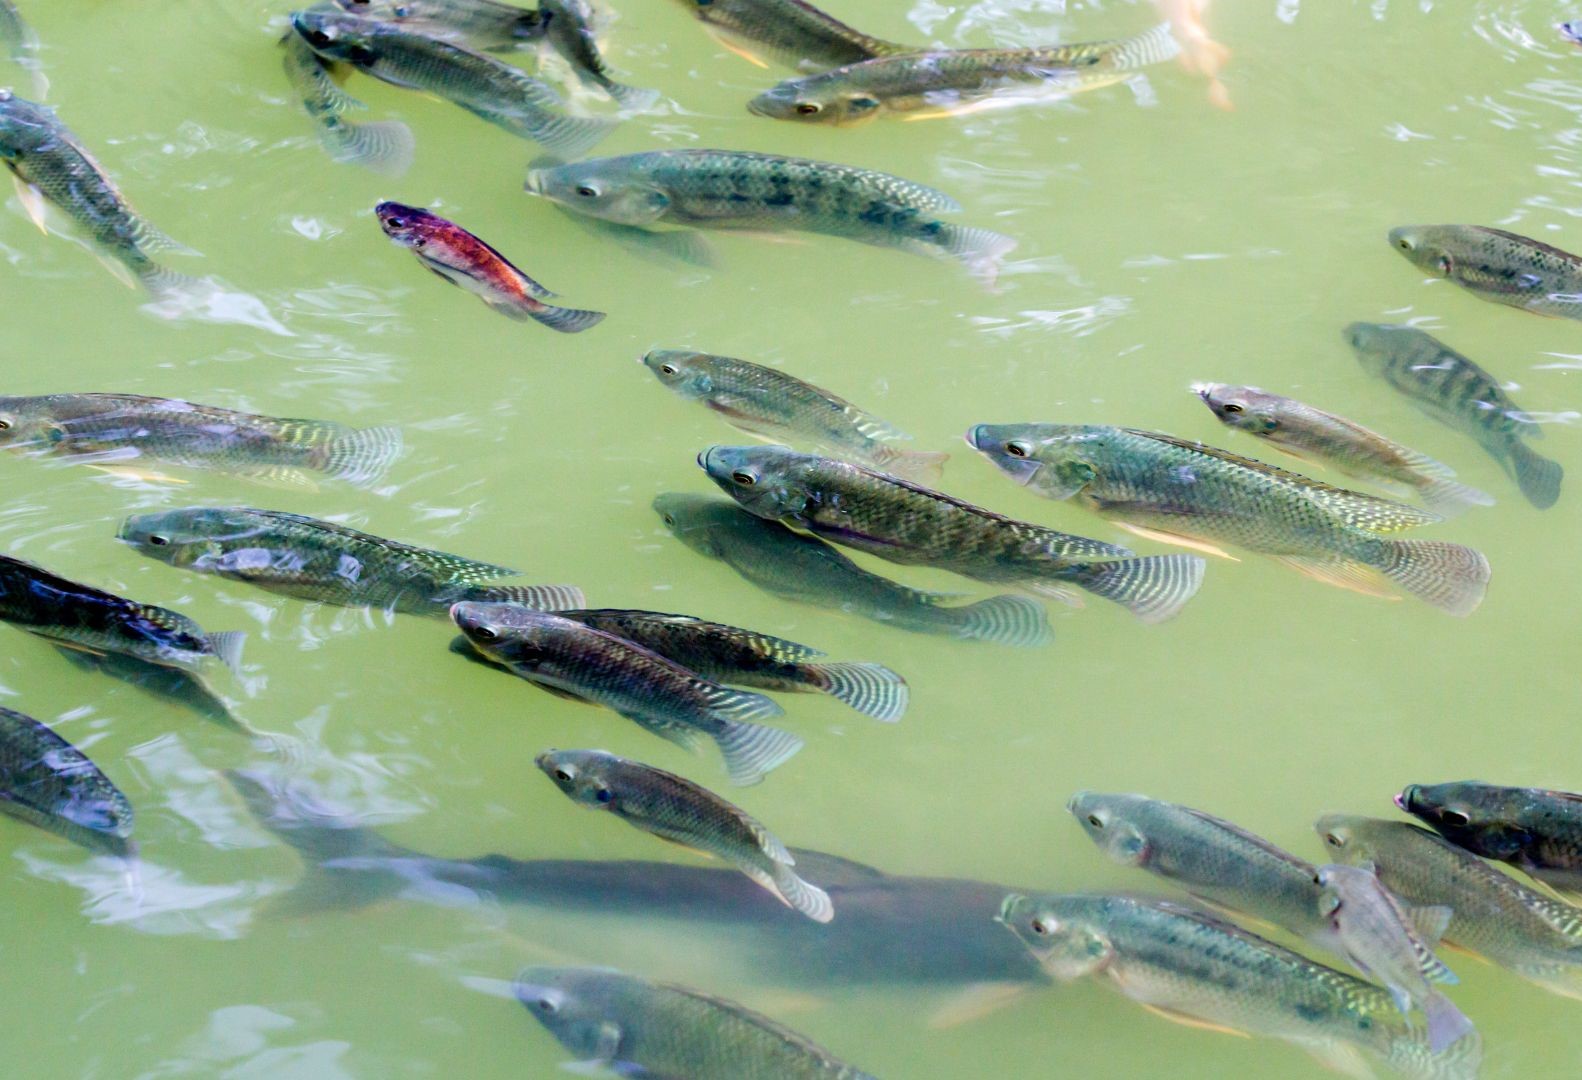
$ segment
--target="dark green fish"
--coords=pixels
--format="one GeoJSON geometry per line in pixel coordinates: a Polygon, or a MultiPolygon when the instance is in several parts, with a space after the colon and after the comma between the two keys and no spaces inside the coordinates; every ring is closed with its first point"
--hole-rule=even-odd
{"type": "Polygon", "coordinates": [[[658,90],[636,88],[619,83],[612,78],[599,47],[594,29],[594,12],[587,0],[540,0],[540,17],[546,25],[546,39],[570,65],[581,81],[597,86],[623,107],[639,109],[652,105],[658,98],[658,90]]]}
{"type": "Polygon", "coordinates": [[[793,909],[819,923],[829,923],[835,914],[828,894],[804,880],[795,872],[796,860],[782,842],[743,810],[704,788],[675,774],[597,750],[548,750],[535,759],[536,764],[569,798],[590,808],[605,810],[634,826],[669,841],[722,858],[793,909]]]}
{"type": "Polygon", "coordinates": [[[911,632],[1019,646],[1044,645],[1053,638],[1043,605],[1023,596],[1005,595],[953,606],[953,595],[915,590],[861,568],[829,544],[752,515],[728,500],[672,492],[657,497],[653,505],[669,530],[692,550],[725,563],[754,585],[779,598],[848,613],[911,632]]]}
{"type": "Polygon", "coordinates": [[[1542,437],[1541,427],[1520,410],[1490,374],[1470,359],[1415,327],[1357,322],[1349,325],[1344,332],[1364,369],[1384,379],[1427,415],[1473,439],[1513,477],[1526,498],[1537,508],[1546,509],[1558,500],[1563,474],[1562,466],[1532,451],[1524,439],[1542,437]]]}
{"type": "Polygon", "coordinates": [[[394,22],[412,31],[433,34],[454,33],[464,37],[477,48],[500,49],[525,48],[544,39],[547,22],[542,11],[525,9],[493,0],[334,0],[344,12],[379,21],[394,22]]]}
{"type": "Polygon", "coordinates": [[[720,414],[732,427],[776,441],[801,442],[836,455],[854,457],[894,475],[920,480],[937,479],[948,455],[936,452],[904,450],[890,444],[910,436],[832,393],[777,370],[731,357],[681,350],[650,350],[641,361],[667,388],[720,414]]]}
{"type": "Polygon", "coordinates": [[[817,70],[863,61],[876,56],[913,52],[915,48],[875,38],[840,22],[804,0],[681,0],[700,20],[729,37],[745,43],[740,46],[726,44],[728,48],[761,67],[766,65],[752,49],[760,46],[764,54],[788,66],[817,70]]]}
{"type": "Polygon", "coordinates": [[[1010,519],[935,491],[845,462],[794,452],[782,447],[714,447],[699,454],[698,463],[721,488],[754,514],[903,565],[926,565],[990,583],[1014,583],[1071,603],[1073,586],[1124,606],[1147,623],[1173,617],[1197,590],[1202,578],[1203,559],[1179,555],[1136,558],[1127,549],[1010,519]]]}
{"type": "Polygon", "coordinates": [[[734,784],[753,785],[800,750],[804,740],[788,732],[752,722],[784,715],[780,706],[762,695],[725,688],[642,646],[566,618],[512,604],[490,603],[457,603],[450,616],[480,654],[514,673],[563,697],[604,706],[662,737],[695,752],[705,738],[717,743],[734,784]]]}
{"type": "Polygon", "coordinates": [[[604,1067],[624,1076],[671,1080],[874,1080],[869,1075],[835,1059],[829,1052],[772,1020],[726,1000],[678,986],[649,982],[607,968],[535,968],[524,969],[514,987],[521,1004],[577,1058],[577,1066],[604,1067]]]}
{"type": "Polygon", "coordinates": [[[311,473],[363,486],[377,482],[402,451],[402,432],[393,426],[358,429],[334,422],[256,415],[178,400],[126,394],[87,393],[0,398],[0,448],[77,463],[119,467],[140,459],[312,487],[311,473]]]}
{"type": "Polygon", "coordinates": [[[908,704],[908,687],[903,679],[888,668],[876,663],[839,663],[818,661],[825,654],[808,646],[737,627],[682,615],[626,609],[559,610],[560,615],[643,646],[714,682],[785,692],[811,692],[827,694],[865,714],[884,721],[898,721],[908,704]]]}
{"type": "Polygon", "coordinates": [[[410,128],[398,121],[358,123],[347,118],[347,113],[366,108],[363,103],[350,97],[337,85],[328,67],[297,33],[290,31],[280,40],[284,53],[283,65],[286,75],[304,110],[314,123],[320,142],[336,162],[359,164],[377,173],[394,176],[404,174],[410,167],[415,153],[415,141],[410,128]]]}
{"type": "Polygon", "coordinates": [[[1408,786],[1394,799],[1399,807],[1423,821],[1453,843],[1477,855],[1514,866],[1574,899],[1582,898],[1582,796],[1564,791],[1503,786],[1472,781],[1408,786]]]}
{"type": "Polygon", "coordinates": [[[56,834],[93,851],[125,858],[135,853],[136,846],[131,837],[135,812],[125,796],[86,755],[42,723],[19,712],[0,707],[0,811],[56,834]]]}
{"type": "Polygon", "coordinates": [[[1495,228],[1460,224],[1398,227],[1389,231],[1389,242],[1420,270],[1450,280],[1484,300],[1555,317],[1582,319],[1582,257],[1530,238],[1495,228]]]}
{"type": "Polygon", "coordinates": [[[1467,616],[1481,603],[1490,575],[1488,561],[1474,549],[1441,541],[1399,540],[1388,534],[1442,519],[1430,512],[1326,484],[1200,443],[1152,432],[1097,425],[1013,424],[976,426],[968,434],[968,441],[1015,481],[1050,499],[1070,499],[1145,536],[1200,547],[1225,543],[1268,554],[1321,581],[1378,595],[1384,590],[1379,577],[1451,614],[1467,616]]]}
{"type": "Polygon", "coordinates": [[[199,573],[209,573],[305,600],[439,617],[453,604],[465,600],[508,602],[546,608],[581,606],[585,598],[578,588],[562,585],[517,586],[488,584],[495,579],[518,575],[516,570],[430,549],[415,547],[314,518],[277,511],[234,507],[181,509],[128,517],[117,536],[150,558],[199,573]]]}
{"type": "Polygon", "coordinates": [[[499,127],[565,155],[576,156],[588,150],[608,133],[614,121],[572,116],[560,111],[561,100],[549,86],[498,60],[447,41],[410,32],[393,23],[385,23],[336,12],[308,10],[292,14],[293,27],[315,53],[328,62],[343,62],[393,85],[427,92],[449,101],[499,127]]]}

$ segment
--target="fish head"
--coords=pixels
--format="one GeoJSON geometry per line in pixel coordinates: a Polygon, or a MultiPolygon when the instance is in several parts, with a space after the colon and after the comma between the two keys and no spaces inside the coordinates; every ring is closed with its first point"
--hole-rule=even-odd
{"type": "Polygon", "coordinates": [[[799,517],[814,499],[800,476],[802,464],[810,457],[779,446],[712,446],[698,455],[698,463],[716,483],[742,507],[760,518],[778,520],[799,517]]]}
{"type": "Polygon", "coordinates": [[[1455,258],[1445,241],[1442,226],[1403,226],[1391,229],[1388,234],[1389,243],[1414,265],[1425,272],[1441,277],[1449,277],[1455,272],[1455,258]]]}
{"type": "Polygon", "coordinates": [[[582,625],[548,613],[535,611],[514,603],[463,601],[450,607],[450,617],[476,651],[489,659],[518,668],[532,668],[542,656],[545,645],[568,628],[582,625]]]}
{"type": "Polygon", "coordinates": [[[5,448],[47,451],[66,440],[68,432],[65,424],[48,397],[0,397],[0,448],[5,448]]]}
{"type": "Polygon", "coordinates": [[[1108,937],[1088,915],[1085,898],[1054,896],[1044,897],[1010,894],[1004,900],[996,920],[1009,929],[1026,946],[1048,975],[1060,982],[1067,982],[1102,971],[1114,957],[1115,950],[1108,937]]]}
{"type": "MultiPolygon", "coordinates": [[[[608,1016],[595,978],[600,974],[595,969],[536,967],[521,972],[513,986],[514,994],[527,1010],[568,1050],[581,1060],[609,1060],[619,1045],[621,1037],[620,1027],[608,1016]]],[[[605,977],[617,977],[610,971],[605,977]]]]}
{"type": "Polygon", "coordinates": [[[1139,868],[1147,866],[1152,850],[1144,831],[1129,810],[1140,801],[1140,797],[1082,791],[1074,795],[1066,806],[1101,851],[1118,864],[1139,868]]]}
{"type": "Polygon", "coordinates": [[[413,249],[421,249],[428,241],[432,235],[451,223],[423,208],[410,206],[391,201],[383,201],[375,206],[375,213],[381,227],[387,236],[400,246],[413,249]]]}
{"type": "Polygon", "coordinates": [[[675,492],[661,494],[653,500],[652,507],[668,530],[691,549],[707,556],[717,558],[722,557],[724,536],[733,525],[746,514],[732,502],[707,496],[675,492]]]}
{"type": "Polygon", "coordinates": [[[969,444],[1015,481],[1049,498],[1066,499],[1074,496],[1097,477],[1098,470],[1090,452],[1095,447],[1096,430],[1078,425],[1033,424],[976,425],[966,435],[969,444]]]}
{"type": "Polygon", "coordinates": [[[861,123],[880,115],[882,101],[868,89],[852,85],[844,75],[845,69],[837,69],[830,72],[805,78],[786,80],[750,100],[747,107],[753,114],[767,118],[842,126],[861,123]]]}
{"type": "Polygon", "coordinates": [[[550,749],[535,757],[535,763],[562,792],[575,801],[594,808],[612,808],[616,800],[615,793],[606,778],[608,764],[614,757],[605,751],[585,750],[571,750],[565,751],[550,749]]]}
{"type": "Polygon", "coordinates": [[[668,388],[690,399],[702,398],[713,392],[715,384],[710,355],[693,351],[655,349],[642,356],[641,362],[668,388]]]}
{"type": "Polygon", "coordinates": [[[1564,39],[1574,44],[1582,44],[1582,20],[1572,20],[1558,23],[1556,29],[1564,39]]]}
{"type": "Polygon", "coordinates": [[[1359,816],[1339,814],[1330,814],[1319,818],[1315,823],[1315,829],[1323,843],[1331,860],[1353,865],[1374,858],[1368,838],[1367,819],[1359,816]]]}
{"type": "Polygon", "coordinates": [[[630,158],[614,157],[529,169],[524,187],[527,192],[549,199],[574,212],[628,226],[645,226],[657,222],[670,207],[671,198],[662,188],[643,175],[630,158]]]}
{"type": "Polygon", "coordinates": [[[142,554],[173,566],[189,567],[202,563],[212,563],[236,552],[239,544],[258,536],[261,527],[242,511],[225,508],[188,508],[131,516],[124,520],[117,533],[118,539],[135,547],[142,554]]]}
{"type": "Polygon", "coordinates": [[[50,108],[17,96],[9,89],[0,89],[0,159],[10,162],[18,160],[23,154],[36,149],[43,143],[55,140],[59,122],[50,108]]]}
{"type": "Polygon", "coordinates": [[[1191,387],[1221,422],[1227,426],[1258,436],[1269,436],[1280,427],[1279,405],[1284,399],[1254,387],[1217,383],[1199,383],[1191,387]]]}
{"type": "Polygon", "coordinates": [[[372,32],[377,23],[357,16],[329,10],[310,9],[294,12],[290,16],[293,29],[317,55],[329,60],[367,66],[377,59],[372,32]]]}
{"type": "Polygon", "coordinates": [[[1502,861],[1513,858],[1532,844],[1534,838],[1519,822],[1530,796],[1524,790],[1472,781],[1461,781],[1429,785],[1409,785],[1395,799],[1396,805],[1419,819],[1456,845],[1483,857],[1502,861]]]}

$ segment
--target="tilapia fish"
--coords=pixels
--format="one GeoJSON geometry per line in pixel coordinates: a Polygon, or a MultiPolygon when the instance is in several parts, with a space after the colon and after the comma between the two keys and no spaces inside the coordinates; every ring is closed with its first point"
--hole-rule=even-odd
{"type": "Polygon", "coordinates": [[[636,827],[666,840],[722,858],[796,911],[821,924],[835,917],[830,898],[823,890],[803,880],[795,871],[796,859],[779,839],[739,808],[706,789],[675,774],[597,750],[549,750],[536,757],[536,764],[566,796],[585,806],[609,812],[636,827]]]}
{"type": "Polygon", "coordinates": [[[779,598],[846,613],[912,632],[1017,646],[1044,645],[1053,638],[1043,605],[1020,595],[1004,595],[958,605],[952,595],[915,590],[861,568],[829,544],[758,517],[723,499],[677,493],[658,495],[653,504],[667,528],[694,552],[724,562],[750,583],[779,598]]]}
{"type": "Polygon", "coordinates": [[[1066,45],[1008,49],[933,50],[884,56],[846,65],[814,75],[784,81],[748,102],[750,112],[769,118],[835,125],[857,124],[890,113],[911,120],[968,113],[997,104],[1040,99],[1094,89],[1123,81],[1145,66],[1173,58],[1180,50],[1167,22],[1128,39],[1066,45]]]}
{"type": "Polygon", "coordinates": [[[702,21],[739,44],[726,45],[759,67],[768,67],[759,53],[792,67],[817,70],[858,62],[882,55],[913,52],[916,48],[872,37],[845,24],[804,0],[679,0],[702,21]]]}
{"type": "Polygon", "coordinates": [[[1401,226],[1390,231],[1389,242],[1405,257],[1422,271],[1453,281],[1481,299],[1555,317],[1582,319],[1582,258],[1542,242],[1504,230],[1474,225],[1401,226]]]}
{"type": "Polygon", "coordinates": [[[1399,494],[1416,493],[1430,509],[1448,518],[1476,505],[1494,505],[1490,495],[1453,481],[1456,472],[1442,463],[1392,441],[1352,421],[1304,403],[1252,387],[1218,383],[1194,384],[1194,391],[1223,424],[1256,437],[1297,458],[1333,467],[1346,475],[1377,484],[1399,494]]]}
{"type": "Polygon", "coordinates": [[[1070,603],[1077,588],[1122,605],[1146,622],[1159,622],[1176,614],[1202,583],[1203,559],[1186,556],[1134,558],[1128,549],[1010,519],[946,495],[857,465],[774,447],[715,447],[700,453],[698,463],[722,489],[750,512],[899,564],[932,566],[985,582],[1014,583],[1070,603]]]}
{"type": "Polygon", "coordinates": [[[650,982],[606,968],[535,967],[522,971],[515,984],[515,994],[528,1011],[575,1057],[577,1066],[601,1067],[623,1076],[704,1080],[874,1080],[870,1075],[843,1063],[806,1038],[757,1013],[723,999],[675,985],[650,982]]]}
{"type": "Polygon", "coordinates": [[[1448,542],[1394,539],[1391,533],[1441,520],[1437,514],[1319,482],[1194,441],[1151,432],[1095,425],[1015,424],[977,426],[968,433],[968,441],[1015,481],[1052,499],[1071,499],[1146,536],[1198,546],[1225,543],[1267,554],[1321,581],[1374,594],[1382,593],[1384,580],[1451,614],[1467,616],[1481,603],[1490,575],[1488,561],[1475,550],[1448,542]]]}
{"type": "Polygon", "coordinates": [[[333,0],[341,9],[351,14],[375,20],[397,23],[414,32],[429,33],[454,33],[464,37],[477,48],[500,49],[524,48],[537,43],[545,37],[546,20],[542,11],[526,9],[494,0],[333,0]]]}
{"type": "Polygon", "coordinates": [[[891,445],[910,436],[830,392],[775,369],[731,357],[689,351],[656,349],[646,353],[641,362],[668,388],[687,399],[700,402],[736,428],[776,441],[805,443],[838,456],[853,457],[895,475],[921,480],[936,479],[948,454],[908,450],[891,445]]]}
{"type": "Polygon", "coordinates": [[[292,597],[347,606],[369,607],[417,615],[444,616],[450,605],[465,600],[509,602],[532,607],[558,608],[583,604],[583,593],[571,585],[492,585],[495,579],[517,575],[519,571],[435,550],[412,546],[302,515],[241,507],[194,508],[132,516],[123,523],[117,537],[147,556],[176,567],[240,581],[292,597]]]}
{"type": "Polygon", "coordinates": [[[639,644],[712,681],[767,690],[824,693],[877,720],[896,721],[904,713],[908,700],[908,686],[898,674],[877,663],[824,662],[822,652],[801,644],[738,627],[682,615],[631,609],[559,610],[561,616],[639,644]]]}
{"type": "Polygon", "coordinates": [[[1453,843],[1477,855],[1512,865],[1573,898],[1582,898],[1582,796],[1564,791],[1496,785],[1473,781],[1408,786],[1394,799],[1400,808],[1420,819],[1453,843]]]}
{"type": "Polygon", "coordinates": [[[361,165],[377,173],[393,176],[401,175],[410,168],[415,152],[415,140],[410,128],[398,121],[358,123],[348,118],[347,113],[367,108],[364,104],[345,93],[336,82],[329,68],[297,33],[289,30],[281,40],[285,73],[305,112],[314,123],[320,142],[335,161],[361,165]]]}
{"type": "Polygon", "coordinates": [[[619,83],[612,78],[597,41],[594,12],[587,0],[540,0],[540,16],[546,26],[546,40],[570,65],[581,81],[597,86],[624,108],[646,108],[658,99],[657,90],[636,88],[619,83]]]}
{"type": "Polygon", "coordinates": [[[1360,323],[1349,324],[1344,333],[1364,369],[1382,378],[1427,415],[1473,439],[1506,470],[1532,505],[1543,510],[1557,502],[1563,477],[1562,466],[1534,452],[1524,440],[1542,437],[1542,428],[1519,409],[1493,377],[1473,361],[1413,326],[1360,323]]]}
{"type": "Polygon", "coordinates": [[[695,752],[705,738],[716,742],[734,783],[749,786],[796,754],[804,740],[788,732],[753,722],[783,715],[781,707],[762,695],[725,688],[640,645],[562,617],[511,604],[459,603],[450,610],[452,619],[478,652],[517,675],[566,698],[605,706],[657,735],[695,752]]]}
{"type": "Polygon", "coordinates": [[[377,482],[402,451],[401,430],[388,426],[360,429],[329,421],[264,416],[172,399],[127,394],[85,393],[0,398],[0,448],[70,462],[116,467],[143,460],[217,471],[248,478],[310,486],[314,474],[365,486],[377,482]]]}
{"type": "Polygon", "coordinates": [[[515,266],[505,256],[472,233],[426,209],[385,201],[374,208],[382,230],[398,245],[412,252],[422,265],[441,278],[476,295],[493,310],[519,321],[531,320],[568,334],[583,331],[603,320],[605,313],[559,307],[543,302],[555,295],[515,266]]]}
{"type": "Polygon", "coordinates": [[[124,857],[134,853],[137,847],[131,837],[135,812],[125,796],[88,757],[41,722],[14,710],[0,708],[0,811],[61,836],[92,851],[124,857]]]}
{"type": "Polygon", "coordinates": [[[1015,241],[1000,234],[947,222],[938,215],[961,210],[957,201],[938,191],[891,175],[847,165],[754,152],[704,149],[653,151],[529,169],[525,189],[579,214],[628,227],[680,226],[761,231],[793,230],[832,235],[871,245],[960,260],[979,278],[992,282],[1004,257],[1015,247],[1015,241]]]}

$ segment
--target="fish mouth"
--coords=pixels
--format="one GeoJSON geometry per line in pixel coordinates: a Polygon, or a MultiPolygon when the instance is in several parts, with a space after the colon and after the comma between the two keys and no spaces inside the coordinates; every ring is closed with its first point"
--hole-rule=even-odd
{"type": "Polygon", "coordinates": [[[1189,385],[1189,389],[1204,401],[1208,401],[1213,393],[1216,384],[1204,382],[1195,382],[1189,385]]]}
{"type": "Polygon", "coordinates": [[[526,175],[523,186],[525,192],[533,195],[540,196],[545,195],[543,184],[544,175],[542,170],[536,169],[530,169],[526,175]]]}

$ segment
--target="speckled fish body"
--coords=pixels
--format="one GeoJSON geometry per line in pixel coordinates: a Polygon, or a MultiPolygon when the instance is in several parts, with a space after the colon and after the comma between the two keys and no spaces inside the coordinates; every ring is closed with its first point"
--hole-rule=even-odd
{"type": "Polygon", "coordinates": [[[541,11],[525,9],[493,0],[333,0],[346,13],[381,21],[394,22],[416,32],[450,31],[465,37],[476,47],[490,49],[526,47],[539,41],[545,36],[546,22],[541,11]]]}
{"type": "Polygon", "coordinates": [[[1389,241],[1401,254],[1423,271],[1452,281],[1482,299],[1554,317],[1582,319],[1582,257],[1536,240],[1496,228],[1472,225],[1401,226],[1390,231],[1389,241]]]}
{"type": "Polygon", "coordinates": [[[598,87],[625,108],[645,108],[658,99],[658,91],[631,87],[618,82],[611,75],[598,43],[595,28],[595,12],[587,0],[540,0],[540,14],[546,25],[546,39],[567,62],[581,81],[598,87]]]}
{"type": "Polygon", "coordinates": [[[415,140],[410,128],[398,121],[356,122],[348,118],[348,113],[367,107],[345,93],[331,76],[330,69],[295,31],[288,31],[281,41],[284,71],[304,110],[313,121],[321,143],[335,161],[358,164],[385,175],[400,175],[409,169],[415,153],[415,140]]]}
{"type": "Polygon", "coordinates": [[[41,722],[13,710],[0,707],[0,811],[54,833],[95,852],[125,857],[136,851],[131,835],[135,812],[125,796],[86,755],[41,722]]]}
{"type": "Polygon", "coordinates": [[[1480,856],[1509,864],[1573,897],[1582,896],[1582,795],[1556,790],[1504,786],[1473,781],[1408,786],[1396,798],[1397,804],[1458,846],[1480,856]]]}
{"type": "MultiPolygon", "coordinates": [[[[914,51],[913,47],[879,39],[852,28],[803,0],[680,0],[703,22],[742,42],[746,50],[757,50],[788,66],[817,70],[863,61],[872,57],[914,51]]],[[[762,64],[751,51],[745,52],[749,59],[762,64]]]]}

